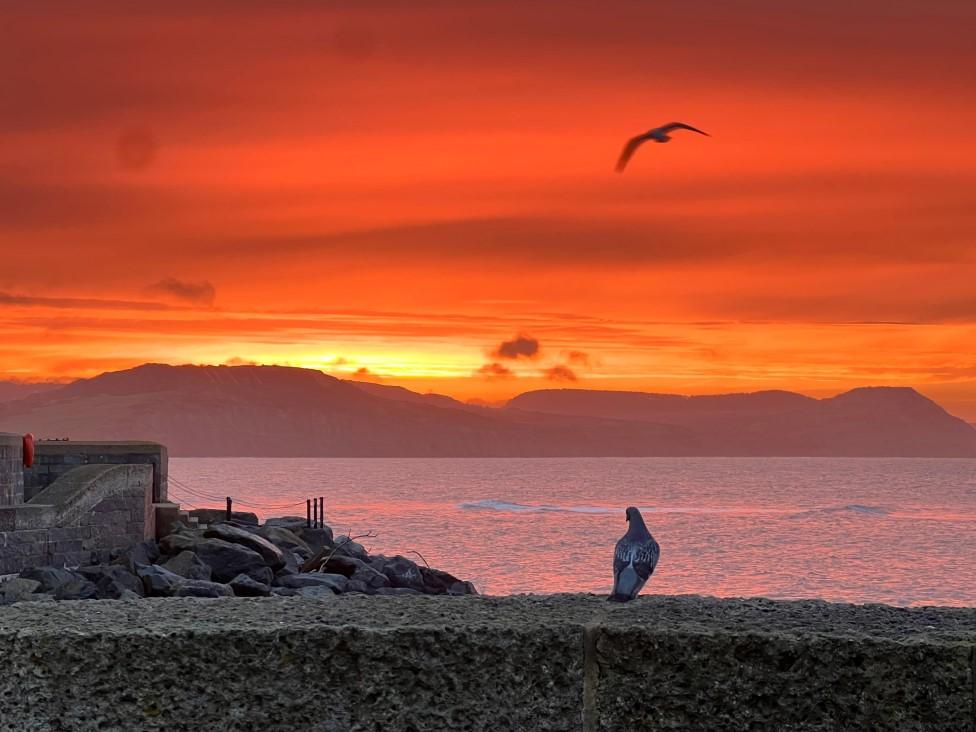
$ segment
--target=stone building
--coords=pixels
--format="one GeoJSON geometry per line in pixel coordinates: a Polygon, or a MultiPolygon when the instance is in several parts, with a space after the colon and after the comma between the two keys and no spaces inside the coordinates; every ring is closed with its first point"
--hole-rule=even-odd
{"type": "Polygon", "coordinates": [[[149,442],[98,442],[40,441],[35,444],[34,464],[27,468],[24,458],[24,436],[0,432],[0,575],[11,574],[36,565],[74,566],[92,561],[106,561],[112,552],[156,536],[157,515],[175,518],[179,507],[167,502],[167,451],[163,445],[149,442]]]}

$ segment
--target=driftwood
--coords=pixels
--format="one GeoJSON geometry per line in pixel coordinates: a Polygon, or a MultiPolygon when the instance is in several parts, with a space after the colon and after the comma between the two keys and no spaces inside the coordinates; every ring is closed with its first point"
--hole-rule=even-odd
{"type": "Polygon", "coordinates": [[[323,571],[324,567],[342,546],[346,544],[362,538],[374,538],[378,535],[372,531],[369,531],[364,534],[347,537],[333,548],[324,547],[315,555],[302,564],[301,568],[301,572],[319,572],[323,571]]]}

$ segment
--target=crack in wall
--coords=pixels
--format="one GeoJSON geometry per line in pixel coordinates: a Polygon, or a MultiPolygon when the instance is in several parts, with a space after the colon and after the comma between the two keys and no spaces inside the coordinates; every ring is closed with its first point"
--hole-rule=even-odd
{"type": "Polygon", "coordinates": [[[599,675],[599,668],[597,642],[600,626],[593,624],[586,624],[583,629],[583,649],[584,653],[583,672],[583,697],[582,701],[583,713],[582,728],[584,732],[596,732],[599,728],[599,717],[597,706],[599,675]]]}

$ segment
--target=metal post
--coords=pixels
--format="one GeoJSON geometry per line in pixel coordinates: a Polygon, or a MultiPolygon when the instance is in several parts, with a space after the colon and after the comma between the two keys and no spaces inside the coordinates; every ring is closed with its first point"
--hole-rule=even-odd
{"type": "Polygon", "coordinates": [[[228,522],[231,521],[232,509],[232,499],[229,495],[226,499],[226,519],[228,522]]]}
{"type": "Polygon", "coordinates": [[[306,499],[307,517],[307,527],[312,527],[312,514],[311,499],[306,499]]]}
{"type": "Polygon", "coordinates": [[[324,521],[324,497],[320,497],[319,500],[320,508],[319,512],[320,520],[320,525],[324,527],[325,526],[324,521]]]}
{"type": "Polygon", "coordinates": [[[318,509],[318,505],[317,500],[313,499],[313,520],[312,524],[313,528],[318,527],[318,517],[317,513],[318,509]]]}

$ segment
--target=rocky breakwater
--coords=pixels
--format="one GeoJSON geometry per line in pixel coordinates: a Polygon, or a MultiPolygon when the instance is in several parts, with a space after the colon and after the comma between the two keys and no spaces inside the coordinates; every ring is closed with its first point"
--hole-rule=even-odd
{"type": "Polygon", "coordinates": [[[343,593],[370,595],[477,595],[473,585],[446,572],[418,564],[405,556],[370,555],[363,546],[347,536],[334,536],[330,527],[308,527],[303,517],[270,518],[264,525],[237,520],[213,523],[205,528],[190,528],[177,523],[175,531],[158,542],[146,541],[121,552],[108,563],[73,568],[37,567],[22,571],[18,577],[0,583],[0,605],[31,601],[175,597],[288,596],[329,597],[343,593]]]}

